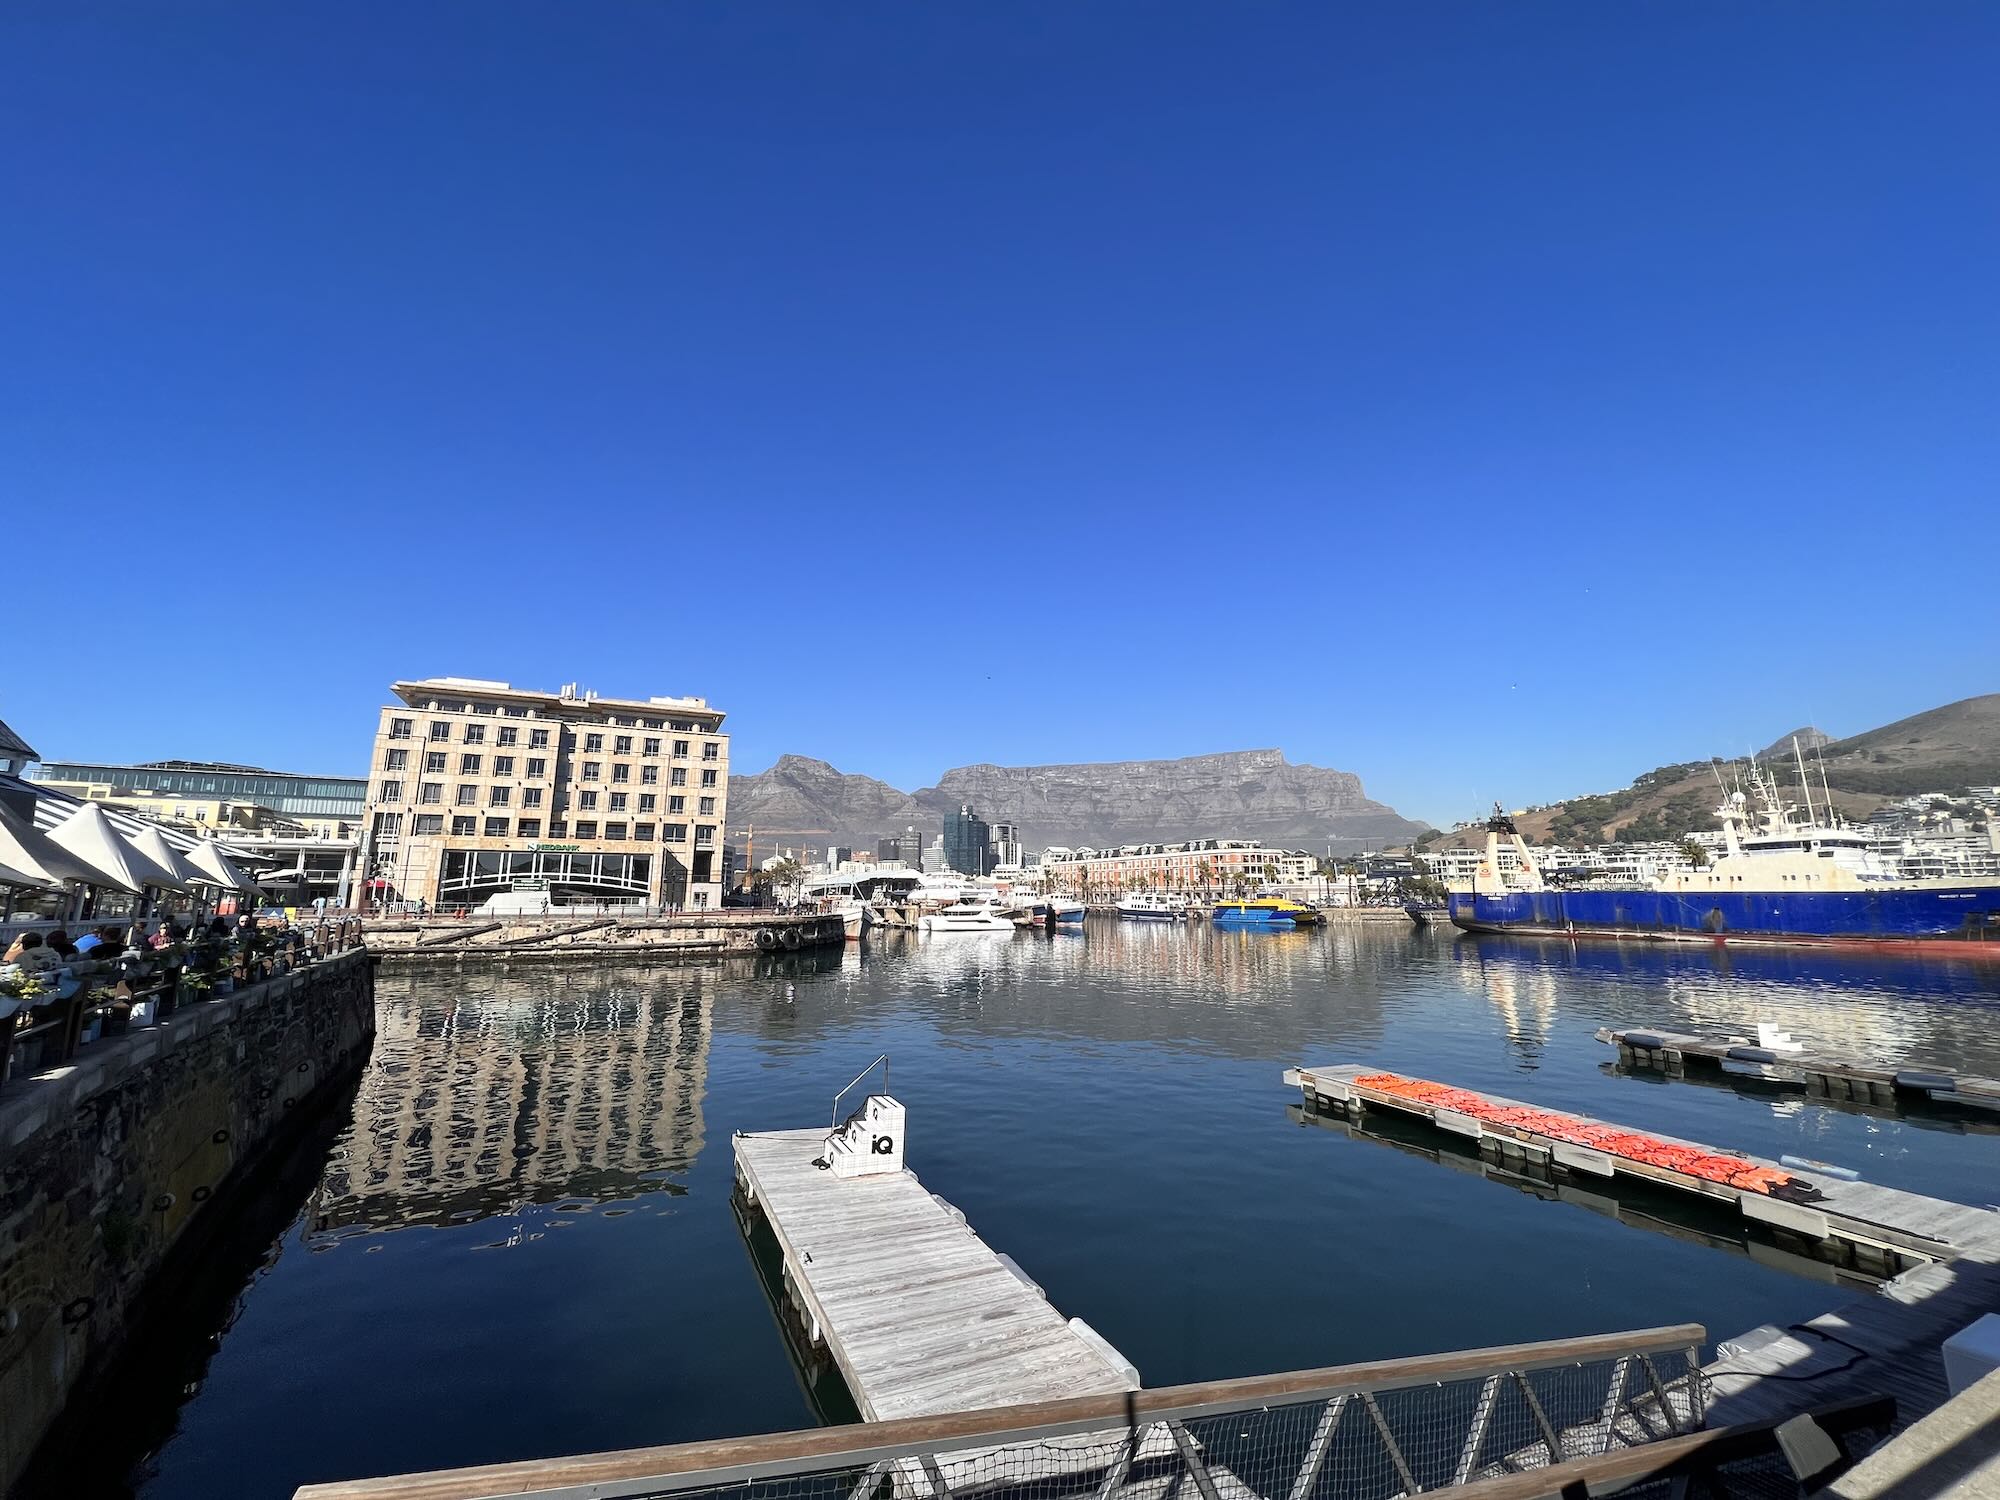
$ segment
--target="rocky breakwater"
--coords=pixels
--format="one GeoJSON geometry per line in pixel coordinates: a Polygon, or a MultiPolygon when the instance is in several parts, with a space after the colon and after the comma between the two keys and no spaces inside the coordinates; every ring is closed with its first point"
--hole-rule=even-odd
{"type": "Polygon", "coordinates": [[[157,1299],[169,1298],[178,1273],[230,1211],[231,1196],[254,1183],[258,1167],[359,1070],[374,1030],[373,969],[368,951],[356,948],[175,1011],[165,1021],[93,1042],[61,1066],[10,1079],[0,1090],[0,1489],[12,1487],[41,1437],[85,1384],[102,1374],[157,1299]]]}

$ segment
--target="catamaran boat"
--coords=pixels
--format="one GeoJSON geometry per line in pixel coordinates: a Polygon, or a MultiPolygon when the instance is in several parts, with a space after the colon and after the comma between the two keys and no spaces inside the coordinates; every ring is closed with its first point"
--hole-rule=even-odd
{"type": "Polygon", "coordinates": [[[919,921],[920,930],[926,933],[965,933],[1014,932],[1015,924],[1011,916],[988,901],[967,900],[926,914],[919,921]]]}
{"type": "Polygon", "coordinates": [[[1133,920],[1174,921],[1181,920],[1185,913],[1185,900],[1177,895],[1155,892],[1133,892],[1120,898],[1117,908],[1120,917],[1133,920]]]}
{"type": "Polygon", "coordinates": [[[1237,900],[1218,902],[1211,913],[1215,920],[1224,920],[1225,916],[1241,925],[1251,925],[1258,916],[1267,919],[1265,925],[1287,925],[1295,927],[1313,925],[1322,921],[1322,914],[1316,907],[1276,894],[1264,894],[1237,900]]]}

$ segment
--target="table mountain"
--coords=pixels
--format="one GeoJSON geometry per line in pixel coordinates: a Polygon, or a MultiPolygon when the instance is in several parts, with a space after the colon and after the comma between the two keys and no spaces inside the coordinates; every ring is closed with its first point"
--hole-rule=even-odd
{"type": "Polygon", "coordinates": [[[1166,760],[1013,767],[977,765],[952,769],[934,786],[906,794],[870,777],[844,774],[822,761],[787,754],[765,773],[731,778],[731,826],[756,825],[758,841],[848,842],[871,850],[876,839],[914,825],[929,842],[947,813],[966,803],[990,823],[1016,823],[1030,849],[1055,844],[1098,847],[1202,837],[1256,837],[1271,845],[1341,852],[1408,840],[1426,827],[1365,796],[1356,774],[1289,762],[1279,750],[1253,750],[1166,760]]]}

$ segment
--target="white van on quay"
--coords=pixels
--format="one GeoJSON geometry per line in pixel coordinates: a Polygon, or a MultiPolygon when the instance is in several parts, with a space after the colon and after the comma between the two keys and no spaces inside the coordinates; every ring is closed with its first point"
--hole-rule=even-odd
{"type": "Polygon", "coordinates": [[[552,911],[553,905],[547,892],[538,891],[498,892],[474,909],[472,916],[488,916],[541,915],[552,911]]]}

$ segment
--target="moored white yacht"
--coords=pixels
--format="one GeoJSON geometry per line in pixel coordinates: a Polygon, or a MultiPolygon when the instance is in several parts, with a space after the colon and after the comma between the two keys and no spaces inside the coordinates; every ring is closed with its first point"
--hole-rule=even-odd
{"type": "Polygon", "coordinates": [[[968,900],[940,908],[919,918],[919,929],[926,933],[1002,932],[1011,933],[1016,929],[1013,918],[990,901],[968,900]]]}
{"type": "Polygon", "coordinates": [[[1133,892],[1120,897],[1117,908],[1120,917],[1133,920],[1174,921],[1181,920],[1185,914],[1186,899],[1174,894],[1155,892],[1133,892]]]}

